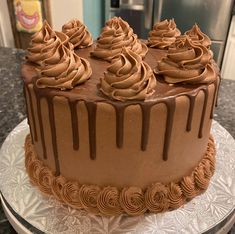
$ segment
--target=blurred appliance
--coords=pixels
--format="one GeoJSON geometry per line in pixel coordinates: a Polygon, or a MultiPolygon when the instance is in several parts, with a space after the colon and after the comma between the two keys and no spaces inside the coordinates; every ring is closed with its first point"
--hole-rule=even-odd
{"type": "Polygon", "coordinates": [[[232,14],[232,9],[234,0],[223,0],[225,1],[217,0],[175,0],[110,0],[106,5],[106,20],[114,16],[120,16],[130,24],[136,34],[141,38],[145,39],[148,37],[148,33],[156,22],[166,19],[174,18],[179,29],[181,30],[182,34],[193,26],[195,22],[198,24],[202,31],[208,35],[212,39],[212,44],[211,48],[214,53],[214,59],[220,67],[222,60],[227,36],[232,14]]]}

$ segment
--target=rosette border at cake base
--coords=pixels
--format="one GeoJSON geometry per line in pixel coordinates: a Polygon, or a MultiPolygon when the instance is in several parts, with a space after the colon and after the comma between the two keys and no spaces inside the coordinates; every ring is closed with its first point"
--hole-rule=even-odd
{"type": "Polygon", "coordinates": [[[92,214],[82,210],[78,210],[62,204],[56,200],[51,196],[45,196],[40,193],[37,188],[31,185],[24,165],[24,151],[23,147],[25,138],[29,131],[26,119],[14,129],[9,135],[2,146],[0,154],[0,189],[7,202],[15,212],[33,226],[42,231],[48,233],[72,233],[76,232],[91,233],[117,232],[126,233],[151,233],[158,230],[175,232],[180,233],[199,233],[207,231],[214,227],[234,211],[235,205],[235,176],[233,172],[235,168],[235,160],[233,156],[235,153],[235,141],[224,128],[214,121],[212,127],[212,134],[215,140],[217,153],[216,160],[217,161],[215,173],[206,192],[186,204],[182,207],[176,210],[159,214],[146,214],[135,217],[130,217],[125,215],[121,215],[114,217],[108,217],[92,214]]]}

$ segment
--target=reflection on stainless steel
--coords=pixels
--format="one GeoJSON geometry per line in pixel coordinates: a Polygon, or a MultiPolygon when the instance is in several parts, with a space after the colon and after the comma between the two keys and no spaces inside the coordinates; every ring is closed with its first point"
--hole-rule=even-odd
{"type": "MultiPolygon", "coordinates": [[[[223,54],[225,46],[225,41],[218,41],[212,40],[211,50],[213,51],[214,56],[213,56],[215,60],[218,63],[216,64],[221,64],[223,58],[223,54]]],[[[226,41],[226,38],[225,39],[226,41]]]]}
{"type": "Polygon", "coordinates": [[[146,38],[148,31],[145,26],[145,20],[147,16],[148,20],[149,28],[153,27],[152,26],[152,15],[153,5],[152,3],[152,7],[148,10],[148,16],[146,14],[145,3],[149,3],[151,1],[153,2],[154,0],[147,1],[143,0],[110,0],[108,4],[106,0],[106,21],[110,18],[116,16],[120,17],[127,21],[133,29],[135,34],[136,34],[141,38],[146,38]]]}
{"type": "Polygon", "coordinates": [[[115,2],[114,4],[111,4],[111,11],[116,11],[117,9],[117,8],[121,9],[138,10],[144,10],[144,0],[120,0],[119,2],[117,1],[110,1],[112,2],[110,3],[115,2]],[[113,5],[119,5],[119,7],[113,7],[112,6],[113,5]]]}
{"type": "Polygon", "coordinates": [[[116,16],[120,16],[130,24],[136,34],[141,38],[146,39],[149,31],[153,27],[154,23],[161,20],[174,18],[180,31],[183,33],[191,28],[194,24],[196,22],[204,33],[206,33],[211,39],[213,43],[211,47],[214,53],[214,58],[220,67],[223,56],[224,48],[226,42],[228,30],[231,18],[231,14],[234,0],[190,0],[192,1],[184,0],[113,0],[109,0],[111,6],[113,2],[116,7],[106,7],[106,20],[111,17],[116,16]]]}
{"type": "Polygon", "coordinates": [[[218,65],[220,65],[222,60],[225,42],[226,42],[227,34],[230,22],[233,3],[233,0],[227,0],[223,1],[219,0],[193,0],[189,1],[181,0],[154,0],[153,23],[165,19],[174,18],[177,24],[177,27],[183,32],[189,30],[195,22],[198,24],[202,31],[208,35],[211,39],[213,43],[211,47],[214,53],[214,58],[218,65]]]}
{"type": "Polygon", "coordinates": [[[145,28],[147,29],[151,29],[152,25],[152,16],[153,2],[155,1],[151,0],[148,0],[150,1],[145,1],[144,3],[144,7],[145,23],[145,28]]]}
{"type": "Polygon", "coordinates": [[[159,21],[159,13],[157,13],[158,9],[161,8],[161,12],[160,19],[174,18],[178,26],[183,32],[191,28],[194,23],[198,23],[202,31],[206,33],[208,36],[214,40],[222,40],[226,37],[227,31],[231,16],[231,12],[233,4],[233,0],[223,0],[225,1],[217,0],[206,0],[202,1],[196,0],[187,1],[183,0],[162,0],[158,1],[155,1],[154,10],[154,22],[159,21]]]}

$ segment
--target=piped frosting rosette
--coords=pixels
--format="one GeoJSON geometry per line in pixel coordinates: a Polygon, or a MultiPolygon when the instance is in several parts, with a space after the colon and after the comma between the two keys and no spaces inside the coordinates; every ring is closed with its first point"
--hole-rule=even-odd
{"type": "Polygon", "coordinates": [[[189,38],[194,42],[192,43],[199,44],[200,44],[208,48],[210,47],[211,43],[211,41],[209,37],[201,31],[197,24],[195,24],[191,29],[185,32],[185,35],[189,36],[189,38]]]}
{"type": "Polygon", "coordinates": [[[77,55],[71,50],[66,47],[61,43],[56,49],[54,54],[53,54],[48,58],[44,60],[40,73],[40,77],[37,79],[36,84],[38,88],[44,88],[48,87],[53,88],[64,90],[73,88],[77,85],[85,82],[91,76],[92,72],[89,62],[85,59],[81,58],[77,55]]]}
{"type": "Polygon", "coordinates": [[[148,42],[148,46],[151,47],[162,49],[167,49],[175,42],[176,38],[177,37],[181,35],[181,33],[179,29],[176,26],[174,19],[170,19],[172,20],[165,20],[157,23],[153,26],[153,30],[149,32],[148,42]]]}
{"type": "Polygon", "coordinates": [[[40,31],[39,31],[33,35],[26,54],[26,60],[30,62],[36,63],[37,65],[41,65],[43,60],[47,58],[52,54],[55,53],[56,49],[61,43],[68,46],[71,50],[72,49],[72,45],[68,42],[69,38],[65,34],[61,32],[57,32],[53,31],[49,24],[45,20],[43,24],[43,25],[40,31]]]}
{"type": "Polygon", "coordinates": [[[92,45],[93,41],[92,37],[86,26],[78,20],[76,19],[74,19],[63,25],[62,30],[62,32],[66,34],[69,38],[69,41],[73,44],[74,48],[84,48],[88,47],[92,45]]]}
{"type": "Polygon", "coordinates": [[[160,183],[154,183],[148,188],[145,194],[145,200],[146,206],[148,209],[150,211],[154,213],[158,213],[166,211],[169,207],[169,202],[170,204],[168,197],[168,190],[166,186],[160,183]]]}
{"type": "Polygon", "coordinates": [[[156,80],[154,75],[151,69],[147,63],[143,62],[141,56],[129,49],[125,48],[124,47],[123,51],[117,58],[113,59],[111,65],[107,69],[105,73],[103,78],[101,78],[101,91],[106,95],[113,99],[120,101],[133,100],[143,100],[154,93],[155,88],[156,84],[156,80]]]}
{"type": "Polygon", "coordinates": [[[213,67],[211,63],[211,54],[209,50],[205,46],[201,45],[197,45],[192,42],[187,36],[186,38],[176,45],[175,47],[169,48],[167,56],[157,63],[157,67],[154,70],[155,74],[163,76],[166,82],[171,84],[178,83],[186,83],[190,84],[205,83],[212,83],[216,78],[216,74],[213,67]]]}
{"type": "Polygon", "coordinates": [[[106,26],[102,29],[102,32],[97,41],[96,47],[95,48],[93,52],[91,52],[91,55],[108,61],[111,61],[113,58],[121,53],[123,47],[126,47],[143,57],[145,56],[148,50],[147,46],[138,39],[136,34],[133,33],[133,30],[126,21],[123,20],[119,17],[115,17],[106,22],[106,26]]]}
{"type": "Polygon", "coordinates": [[[141,188],[137,187],[131,187],[127,188],[123,188],[120,194],[120,203],[126,213],[133,216],[140,215],[146,212],[147,210],[146,206],[145,205],[144,194],[141,188]]]}
{"type": "Polygon", "coordinates": [[[97,202],[97,206],[98,208],[101,212],[102,213],[108,216],[113,215],[118,215],[122,213],[122,209],[120,203],[119,204],[120,196],[119,191],[116,187],[112,187],[108,186],[108,187],[103,188],[101,192],[99,193],[97,202]]]}

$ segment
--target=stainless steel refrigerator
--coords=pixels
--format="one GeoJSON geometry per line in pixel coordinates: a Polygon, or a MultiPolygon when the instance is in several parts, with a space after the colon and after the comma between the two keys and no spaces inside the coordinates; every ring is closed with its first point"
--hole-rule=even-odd
{"type": "Polygon", "coordinates": [[[166,19],[174,18],[178,27],[181,31],[183,33],[191,28],[194,24],[196,22],[204,33],[205,33],[211,38],[212,42],[211,48],[214,53],[214,59],[220,67],[222,61],[226,40],[231,18],[231,14],[234,0],[110,0],[106,1],[105,20],[114,16],[120,16],[129,23],[139,37],[145,39],[148,37],[148,32],[151,30],[154,23],[166,19]]]}

